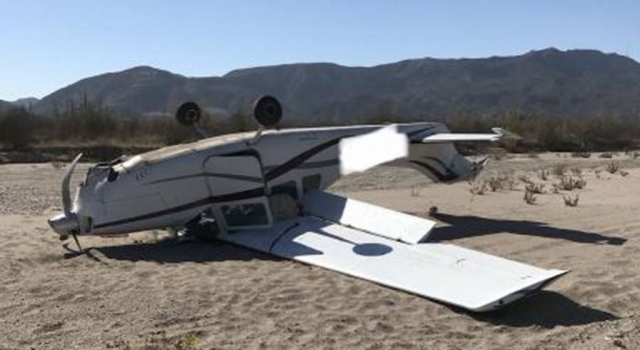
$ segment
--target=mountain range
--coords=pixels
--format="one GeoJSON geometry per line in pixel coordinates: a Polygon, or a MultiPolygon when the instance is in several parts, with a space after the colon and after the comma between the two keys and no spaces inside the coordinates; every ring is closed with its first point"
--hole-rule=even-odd
{"type": "Polygon", "coordinates": [[[263,94],[270,94],[281,100],[285,110],[285,118],[299,122],[318,120],[336,120],[356,122],[368,117],[390,115],[407,119],[449,118],[459,114],[476,115],[498,113],[510,110],[538,113],[556,117],[605,115],[640,117],[640,64],[632,59],[616,54],[607,54],[594,50],[574,50],[562,51],[552,48],[516,56],[473,59],[414,59],[370,67],[349,67],[328,63],[291,64],[235,70],[221,77],[189,77],[146,66],[86,78],[52,93],[39,100],[27,100],[37,114],[49,115],[86,99],[93,104],[107,107],[122,114],[141,115],[170,115],[180,103],[189,100],[197,102],[210,113],[222,115],[250,111],[252,100],[263,94]]]}

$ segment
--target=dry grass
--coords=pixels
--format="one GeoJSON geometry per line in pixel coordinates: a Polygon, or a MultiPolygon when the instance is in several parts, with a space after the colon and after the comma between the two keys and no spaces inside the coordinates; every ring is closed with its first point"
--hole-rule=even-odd
{"type": "Polygon", "coordinates": [[[138,350],[194,350],[198,348],[198,339],[196,335],[192,333],[188,333],[178,336],[168,336],[165,331],[156,331],[148,335],[140,337],[140,341],[132,343],[123,340],[119,340],[105,344],[106,349],[138,350]]]}
{"type": "Polygon", "coordinates": [[[546,181],[548,180],[549,172],[548,170],[543,169],[538,172],[538,176],[541,180],[546,181]]]}
{"type": "Polygon", "coordinates": [[[552,169],[552,174],[557,177],[562,177],[565,175],[566,171],[566,164],[560,163],[556,164],[555,164],[552,169]]]}
{"type": "Polygon", "coordinates": [[[502,172],[486,181],[486,183],[493,193],[502,190],[514,190],[516,186],[516,182],[514,177],[513,172],[502,172]]]}
{"type": "Polygon", "coordinates": [[[582,174],[582,169],[575,167],[574,167],[570,169],[571,173],[576,176],[581,176],[582,174]]]}
{"type": "Polygon", "coordinates": [[[610,152],[604,152],[599,155],[599,159],[600,158],[610,159],[613,158],[614,154],[610,152]]]}
{"type": "Polygon", "coordinates": [[[523,174],[518,177],[519,182],[520,181],[526,184],[533,183],[533,181],[527,175],[523,174]]]}
{"type": "Polygon", "coordinates": [[[587,183],[584,179],[579,177],[577,178],[571,177],[573,176],[569,176],[567,177],[563,177],[559,183],[555,184],[560,190],[571,191],[575,189],[583,189],[585,188],[587,183]]]}
{"type": "Polygon", "coordinates": [[[571,153],[571,157],[576,158],[590,158],[592,154],[590,153],[592,152],[583,151],[579,151],[581,152],[573,152],[571,153]]]}
{"type": "Polygon", "coordinates": [[[475,181],[471,181],[473,182],[470,182],[471,187],[469,190],[472,194],[477,195],[484,195],[488,189],[488,186],[486,181],[479,182],[475,181]]]}
{"type": "Polygon", "coordinates": [[[493,160],[499,161],[506,158],[508,155],[508,151],[502,148],[489,148],[488,153],[493,160]]]}
{"type": "Polygon", "coordinates": [[[620,168],[619,164],[616,162],[609,162],[606,167],[606,171],[610,173],[611,174],[615,174],[620,168]]]}

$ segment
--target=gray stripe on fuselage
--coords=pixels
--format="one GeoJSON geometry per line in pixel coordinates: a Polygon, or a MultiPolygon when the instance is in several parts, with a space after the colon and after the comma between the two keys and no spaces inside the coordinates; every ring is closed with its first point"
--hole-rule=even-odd
{"type": "MultiPolygon", "coordinates": [[[[338,165],[340,162],[340,160],[336,158],[336,159],[325,160],[325,161],[308,162],[301,164],[291,170],[300,169],[310,169],[319,168],[338,165]]],[[[273,166],[268,166],[264,167],[265,171],[269,171],[276,168],[280,166],[281,165],[271,165],[273,166]]]]}
{"type": "Polygon", "coordinates": [[[201,174],[196,174],[180,176],[153,181],[146,184],[153,184],[172,181],[187,179],[189,178],[206,177],[222,178],[243,181],[255,183],[260,183],[260,184],[264,182],[261,177],[257,177],[240,175],[219,173],[199,173],[201,174]]]}

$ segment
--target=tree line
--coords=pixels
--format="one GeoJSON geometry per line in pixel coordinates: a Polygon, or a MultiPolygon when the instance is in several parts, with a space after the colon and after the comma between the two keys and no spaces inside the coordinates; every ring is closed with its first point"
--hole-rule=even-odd
{"type": "MultiPolygon", "coordinates": [[[[108,108],[93,105],[85,100],[81,103],[68,105],[64,110],[55,112],[50,116],[37,115],[25,107],[17,107],[0,113],[0,149],[7,150],[54,146],[93,146],[158,147],[197,139],[198,135],[193,129],[181,126],[170,116],[145,117],[118,113],[108,108]]],[[[524,140],[516,144],[506,145],[510,151],[594,151],[636,149],[640,144],[640,118],[611,118],[605,115],[585,118],[553,118],[540,114],[525,113],[518,111],[507,111],[496,115],[460,115],[443,121],[453,132],[489,132],[492,127],[498,126],[519,134],[524,140]]],[[[235,113],[227,117],[203,116],[202,125],[216,135],[257,129],[255,123],[248,114],[235,113]]],[[[386,113],[357,118],[359,123],[379,124],[407,120],[386,113]]],[[[312,126],[328,125],[327,121],[317,117],[312,126]]],[[[296,122],[290,118],[286,123],[292,127],[296,122]]],[[[412,121],[434,121],[431,117],[412,121]]]]}

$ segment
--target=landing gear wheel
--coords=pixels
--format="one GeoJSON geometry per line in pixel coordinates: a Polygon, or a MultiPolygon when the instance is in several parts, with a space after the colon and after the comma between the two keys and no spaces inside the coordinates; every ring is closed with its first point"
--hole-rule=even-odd
{"type": "Polygon", "coordinates": [[[437,206],[433,206],[429,208],[428,214],[431,218],[432,217],[438,213],[438,208],[437,206]]]}

